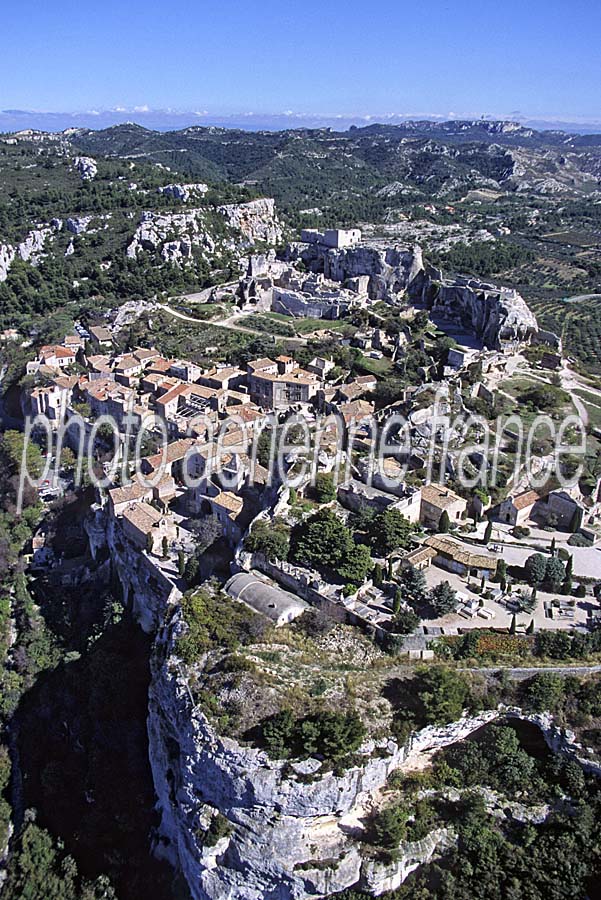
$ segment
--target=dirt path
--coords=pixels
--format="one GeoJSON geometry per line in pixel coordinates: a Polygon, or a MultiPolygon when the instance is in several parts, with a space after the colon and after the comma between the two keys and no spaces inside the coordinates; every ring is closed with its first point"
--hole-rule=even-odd
{"type": "Polygon", "coordinates": [[[209,325],[263,337],[272,336],[283,341],[303,345],[307,343],[307,338],[273,335],[269,332],[264,331],[239,324],[240,314],[235,314],[223,319],[211,320],[198,319],[175,310],[164,304],[157,304],[158,307],[169,314],[181,320],[190,322],[201,325],[209,325]]]}

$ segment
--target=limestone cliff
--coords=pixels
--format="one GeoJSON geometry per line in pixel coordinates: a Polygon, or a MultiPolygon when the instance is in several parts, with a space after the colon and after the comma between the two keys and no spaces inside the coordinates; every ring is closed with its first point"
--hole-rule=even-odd
{"type": "MultiPolygon", "coordinates": [[[[323,771],[315,758],[298,763],[273,760],[262,750],[219,735],[193,699],[194,674],[186,670],[177,657],[177,637],[186,629],[178,609],[157,634],[152,664],[148,725],[151,763],[161,818],[157,850],[182,870],[194,900],[218,900],[224,896],[252,900],[309,900],[353,886],[376,895],[397,888],[415,868],[440,853],[454,840],[452,829],[436,829],[420,842],[401,844],[397,860],[385,863],[360,841],[366,819],[386,801],[381,797],[392,771],[414,768],[419,757],[461,740],[499,717],[520,718],[537,724],[552,750],[567,754],[598,773],[600,766],[580,758],[582,748],[546,714],[528,715],[516,708],[495,708],[441,727],[430,726],[413,733],[405,746],[393,740],[365,741],[360,750],[362,763],[341,773],[323,771]],[[208,847],[205,836],[212,819],[219,815],[225,823],[221,838],[208,847]]],[[[492,814],[502,815],[503,802],[484,793],[492,814]]],[[[519,809],[523,820],[544,818],[545,810],[519,809]]]]}
{"type": "Polygon", "coordinates": [[[538,330],[536,318],[517,291],[458,275],[452,279],[443,277],[442,273],[428,265],[420,285],[410,293],[430,308],[434,316],[475,333],[486,347],[497,350],[503,341],[525,341],[538,330]]]}
{"type": "Polygon", "coordinates": [[[226,896],[242,900],[309,900],[355,886],[376,896],[399,886],[414,869],[444,851],[454,840],[453,828],[435,829],[421,841],[401,843],[396,859],[385,862],[362,841],[366,820],[387,801],[383,795],[391,772],[413,769],[424,755],[460,740],[501,716],[526,718],[538,726],[552,750],[568,754],[596,773],[601,767],[585,757],[573,734],[557,727],[549,714],[527,716],[519,709],[492,709],[444,726],[430,726],[413,733],[404,746],[389,738],[367,739],[359,749],[357,764],[339,773],[312,758],[296,762],[271,759],[264,750],[220,734],[195,699],[196,677],[215,663],[210,655],[185,668],[178,655],[178,638],[186,631],[175,574],[129,544],[103,507],[97,506],[86,524],[92,555],[100,561],[107,556],[135,615],[145,629],[156,633],[151,662],[148,723],[149,753],[161,821],[155,842],[156,853],[170,859],[184,875],[194,900],[219,900],[226,896]],[[206,839],[213,821],[221,824],[214,841],[206,839]]]}
{"type": "Polygon", "coordinates": [[[431,309],[435,317],[472,332],[489,348],[498,349],[503,341],[523,341],[538,330],[536,319],[519,292],[463,276],[445,278],[442,273],[424,262],[420,246],[410,248],[360,246],[344,249],[331,249],[315,244],[292,244],[288,250],[288,259],[300,259],[313,271],[322,272],[328,278],[340,282],[363,277],[367,277],[367,290],[371,299],[395,302],[400,294],[406,293],[409,300],[431,309]]]}
{"type": "Polygon", "coordinates": [[[362,821],[376,805],[390,773],[401,766],[410,753],[454,742],[497,716],[494,710],[444,729],[428,728],[414,735],[410,745],[401,747],[394,741],[366,742],[360,750],[365,762],[338,775],[331,771],[320,773],[320,765],[315,759],[296,764],[272,759],[263,751],[218,735],[203,712],[195,705],[185,672],[177,657],[175,639],[184,626],[177,611],[157,636],[152,665],[148,723],[151,763],[161,816],[160,837],[156,848],[182,870],[194,900],[215,900],[227,896],[252,900],[302,900],[338,891],[355,884],[376,895],[399,886],[412,870],[427,860],[451,837],[446,830],[436,830],[423,841],[402,845],[398,860],[387,864],[377,860],[356,837],[363,831],[362,821]],[[220,813],[229,822],[229,833],[212,846],[206,846],[204,835],[213,817],[220,813]]]}
{"type": "Polygon", "coordinates": [[[275,212],[275,205],[273,199],[258,199],[247,203],[226,205],[217,207],[217,214],[225,220],[227,233],[222,235],[213,218],[215,214],[209,207],[192,208],[184,212],[160,212],[146,211],[142,213],[139,223],[126,251],[128,257],[135,258],[141,250],[160,253],[162,260],[181,263],[192,258],[194,251],[207,255],[214,253],[220,245],[225,249],[236,251],[253,245],[258,242],[274,244],[281,240],[282,230],[275,212]]]}

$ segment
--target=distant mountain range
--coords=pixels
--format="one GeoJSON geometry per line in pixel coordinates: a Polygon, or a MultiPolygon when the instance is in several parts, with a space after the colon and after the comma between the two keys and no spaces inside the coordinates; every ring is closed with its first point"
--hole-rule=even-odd
{"type": "MultiPolygon", "coordinates": [[[[154,110],[142,107],[130,109],[92,110],[80,112],[54,112],[12,109],[0,110],[0,132],[10,132],[25,129],[33,129],[53,132],[73,128],[88,128],[99,129],[131,122],[159,131],[183,128],[196,125],[242,129],[251,131],[262,130],[276,131],[300,128],[331,128],[337,131],[344,131],[353,126],[359,127],[371,124],[399,124],[414,120],[442,122],[448,117],[423,114],[394,114],[369,116],[300,114],[291,112],[268,114],[255,113],[223,114],[198,111],[154,110]]],[[[539,130],[560,130],[575,134],[592,134],[601,132],[601,121],[530,119],[520,116],[515,119],[516,124],[539,130]]],[[[494,121],[488,118],[479,121],[494,121]]],[[[456,118],[450,121],[461,121],[456,118]]]]}

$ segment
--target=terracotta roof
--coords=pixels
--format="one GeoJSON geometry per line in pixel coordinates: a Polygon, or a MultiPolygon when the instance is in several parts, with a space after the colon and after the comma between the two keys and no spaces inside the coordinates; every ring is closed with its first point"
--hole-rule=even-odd
{"type": "Polygon", "coordinates": [[[139,481],[135,481],[130,484],[110,489],[108,493],[113,505],[118,505],[126,501],[141,500],[144,496],[148,494],[151,489],[142,485],[139,481]]]}
{"type": "Polygon", "coordinates": [[[135,356],[131,355],[125,355],[120,358],[117,362],[117,371],[121,370],[133,368],[134,369],[139,369],[141,364],[139,360],[135,356]]]}
{"type": "Polygon", "coordinates": [[[184,458],[189,449],[197,442],[192,438],[183,438],[169,443],[165,449],[165,454],[159,452],[150,456],[145,458],[145,462],[154,469],[159,468],[162,464],[166,465],[173,462],[184,458]]]}
{"type": "Polygon", "coordinates": [[[167,373],[173,362],[162,357],[154,358],[149,368],[150,373],[151,372],[167,373]]]}
{"type": "Polygon", "coordinates": [[[442,554],[470,568],[478,568],[496,570],[497,564],[497,559],[483,554],[473,552],[447,536],[441,535],[433,535],[425,539],[425,545],[433,549],[438,553],[442,554]]]}
{"type": "Polygon", "coordinates": [[[163,406],[183,395],[187,395],[190,393],[191,385],[183,384],[177,384],[160,397],[156,399],[156,403],[163,406]]]}
{"type": "Polygon", "coordinates": [[[284,374],[276,373],[271,373],[261,370],[254,373],[254,377],[265,380],[282,383],[287,383],[314,384],[318,383],[318,378],[316,374],[298,368],[284,374]]]}
{"type": "Polygon", "coordinates": [[[39,356],[42,357],[54,356],[58,358],[68,358],[75,359],[77,353],[72,349],[56,345],[45,345],[40,350],[39,356]]]}
{"type": "Polygon", "coordinates": [[[211,498],[213,503],[227,510],[231,518],[236,518],[241,511],[243,506],[243,501],[239,496],[228,491],[222,491],[217,497],[211,498]]]}
{"type": "Polygon", "coordinates": [[[431,559],[437,555],[437,552],[435,548],[427,546],[422,546],[411,551],[402,558],[402,562],[406,562],[414,565],[428,559],[431,559]]]}
{"type": "Polygon", "coordinates": [[[89,333],[99,341],[112,341],[112,336],[108,329],[103,326],[93,326],[89,328],[89,333]]]}
{"type": "Polygon", "coordinates": [[[127,508],[123,511],[123,518],[129,521],[139,530],[145,534],[149,533],[161,520],[164,516],[148,503],[139,503],[134,506],[127,508]]]}
{"type": "Polygon", "coordinates": [[[273,360],[269,358],[261,358],[249,362],[247,365],[249,370],[254,371],[258,371],[262,369],[277,367],[277,363],[273,360]]]}
{"type": "Polygon", "coordinates": [[[513,506],[518,510],[522,510],[533,505],[540,500],[540,496],[535,490],[530,490],[519,495],[512,499],[513,506]]]}
{"type": "Polygon", "coordinates": [[[428,503],[441,509],[448,509],[457,502],[466,503],[466,501],[450,489],[438,484],[432,483],[422,487],[421,492],[422,499],[428,503]]]}
{"type": "Polygon", "coordinates": [[[339,409],[346,423],[347,423],[353,419],[360,421],[374,414],[375,409],[374,405],[366,401],[360,399],[358,400],[354,400],[340,405],[339,409]]]}

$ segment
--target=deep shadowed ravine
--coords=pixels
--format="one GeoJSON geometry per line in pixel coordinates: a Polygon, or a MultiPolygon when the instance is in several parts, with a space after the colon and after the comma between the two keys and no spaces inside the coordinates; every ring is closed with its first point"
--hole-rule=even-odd
{"type": "Polygon", "coordinates": [[[78,659],[61,664],[57,669],[43,673],[22,700],[17,719],[19,752],[24,806],[36,808],[38,821],[65,844],[84,876],[108,874],[121,900],[138,900],[142,897],[163,900],[185,896],[185,891],[177,884],[173,870],[150,855],[151,832],[156,823],[155,799],[149,763],[146,725],[150,640],[132,621],[124,620],[108,627],[91,648],[78,659]]]}

